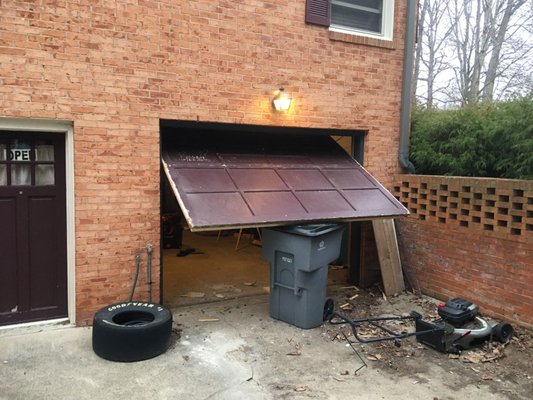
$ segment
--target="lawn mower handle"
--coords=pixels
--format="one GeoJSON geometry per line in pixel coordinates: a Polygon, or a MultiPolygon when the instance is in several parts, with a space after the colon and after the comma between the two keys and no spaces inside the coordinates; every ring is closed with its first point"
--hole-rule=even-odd
{"type": "Polygon", "coordinates": [[[396,346],[400,347],[400,341],[405,338],[435,332],[441,329],[439,327],[417,332],[404,332],[398,333],[391,330],[384,326],[379,324],[379,322],[402,320],[408,320],[415,321],[421,318],[420,314],[416,312],[413,312],[408,316],[378,317],[354,320],[334,310],[329,319],[329,323],[335,325],[339,325],[348,323],[351,327],[354,336],[360,343],[372,343],[393,340],[396,346]],[[387,333],[390,336],[385,336],[370,338],[361,338],[357,332],[357,327],[358,327],[364,324],[369,324],[387,333]]]}

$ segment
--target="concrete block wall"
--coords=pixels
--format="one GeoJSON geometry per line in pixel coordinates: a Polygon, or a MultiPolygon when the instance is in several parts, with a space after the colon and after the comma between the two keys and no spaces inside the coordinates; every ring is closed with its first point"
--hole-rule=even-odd
{"type": "Polygon", "coordinates": [[[485,314],[528,326],[533,326],[533,222],[533,181],[412,175],[400,175],[394,189],[395,195],[411,212],[409,217],[396,220],[403,267],[414,282],[423,292],[443,300],[456,296],[465,298],[478,304],[485,314]]]}
{"type": "MultiPolygon", "coordinates": [[[[154,244],[154,297],[158,298],[159,245],[159,120],[163,118],[231,123],[366,130],[365,166],[391,189],[398,167],[399,115],[406,0],[395,1],[394,41],[386,43],[333,33],[326,28],[304,24],[305,1],[274,0],[196,1],[149,0],[86,1],[74,0],[3,0],[0,6],[0,117],[63,119],[73,121],[74,129],[76,251],[77,324],[89,324],[95,310],[104,305],[127,298],[134,275],[134,254],[141,252],[145,266],[145,244],[154,244]],[[272,92],[282,85],[293,96],[293,108],[286,114],[275,113],[271,106],[272,92]]],[[[139,295],[146,299],[146,280],[139,281],[139,295]]]]}

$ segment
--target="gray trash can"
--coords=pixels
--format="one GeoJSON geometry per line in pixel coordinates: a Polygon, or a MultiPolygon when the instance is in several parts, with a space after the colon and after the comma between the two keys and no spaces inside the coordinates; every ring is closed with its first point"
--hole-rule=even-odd
{"type": "Polygon", "coordinates": [[[326,292],[328,269],[328,264],[339,257],[343,230],[344,226],[336,224],[322,224],[318,225],[306,225],[263,229],[262,238],[262,255],[270,264],[270,315],[274,318],[305,329],[320,326],[323,321],[324,307],[326,299],[326,292]]]}

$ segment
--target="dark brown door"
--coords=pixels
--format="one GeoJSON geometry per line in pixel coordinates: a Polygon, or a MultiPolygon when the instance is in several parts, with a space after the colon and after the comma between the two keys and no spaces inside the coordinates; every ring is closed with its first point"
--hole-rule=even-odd
{"type": "Polygon", "coordinates": [[[42,133],[10,132],[1,131],[0,136],[0,325],[67,317],[66,189],[64,136],[60,134],[42,133]]]}

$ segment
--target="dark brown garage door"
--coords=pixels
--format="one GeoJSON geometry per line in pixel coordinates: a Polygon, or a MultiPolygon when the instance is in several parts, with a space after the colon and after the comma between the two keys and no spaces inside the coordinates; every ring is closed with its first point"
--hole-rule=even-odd
{"type": "Polygon", "coordinates": [[[66,218],[65,179],[65,159],[64,136],[57,134],[14,132],[0,132],[0,232],[0,325],[48,319],[67,316],[66,218]]]}
{"type": "Polygon", "coordinates": [[[328,136],[306,135],[261,134],[251,132],[231,135],[194,133],[166,143],[162,155],[163,167],[187,221],[192,231],[244,227],[282,225],[323,221],[348,221],[404,215],[408,212],[386,189],[328,136]]]}

